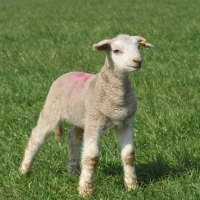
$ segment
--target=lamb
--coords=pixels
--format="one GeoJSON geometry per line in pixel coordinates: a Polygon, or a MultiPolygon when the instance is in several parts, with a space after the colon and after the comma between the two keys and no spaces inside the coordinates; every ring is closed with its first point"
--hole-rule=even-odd
{"type": "Polygon", "coordinates": [[[113,129],[117,131],[117,136],[121,152],[121,157],[123,165],[125,186],[128,190],[135,189],[137,185],[137,179],[135,171],[135,148],[132,140],[133,126],[133,117],[137,107],[136,101],[130,81],[128,76],[130,72],[136,71],[140,69],[142,65],[142,60],[139,51],[139,47],[143,46],[147,49],[153,48],[152,44],[147,43],[145,39],[139,36],[131,36],[122,34],[112,39],[107,39],[93,45],[93,49],[99,51],[104,51],[106,55],[105,63],[100,72],[96,75],[80,72],[72,72],[65,74],[60,77],[52,84],[45,103],[36,126],[33,130],[25,150],[23,159],[21,163],[20,170],[22,174],[27,174],[30,170],[34,158],[51,132],[54,131],[59,138],[62,134],[62,129],[60,123],[62,120],[66,120],[74,126],[69,130],[67,138],[68,160],[68,172],[73,175],[80,171],[80,155],[82,150],[81,163],[82,169],[81,171],[78,190],[80,196],[86,197],[92,194],[92,177],[100,156],[98,146],[100,136],[105,130],[113,129]]]}

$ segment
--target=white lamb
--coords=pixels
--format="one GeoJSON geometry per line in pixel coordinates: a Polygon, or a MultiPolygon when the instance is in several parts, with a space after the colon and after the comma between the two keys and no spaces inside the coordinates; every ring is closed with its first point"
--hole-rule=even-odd
{"type": "Polygon", "coordinates": [[[113,39],[107,39],[93,45],[94,50],[104,51],[106,55],[105,63],[100,72],[95,75],[79,72],[73,72],[65,74],[60,77],[52,84],[43,109],[41,112],[37,125],[33,130],[25,150],[24,157],[20,167],[21,173],[25,174],[29,172],[32,163],[35,156],[49,135],[54,130],[57,136],[61,136],[62,129],[60,124],[61,120],[66,120],[74,125],[68,134],[68,170],[70,174],[74,174],[79,171],[80,163],[79,164],[81,150],[82,148],[82,158],[81,162],[82,166],[78,190],[80,195],[84,197],[92,194],[92,178],[94,171],[99,159],[99,151],[98,144],[100,136],[105,130],[114,129],[117,131],[117,136],[121,151],[121,155],[124,171],[124,175],[125,185],[127,189],[135,189],[137,184],[137,180],[135,172],[135,151],[132,139],[133,127],[133,116],[136,111],[137,105],[128,75],[131,72],[136,71],[142,67],[142,60],[138,49],[141,45],[150,50],[153,46],[147,42],[144,38],[137,36],[120,35],[113,39]]]}

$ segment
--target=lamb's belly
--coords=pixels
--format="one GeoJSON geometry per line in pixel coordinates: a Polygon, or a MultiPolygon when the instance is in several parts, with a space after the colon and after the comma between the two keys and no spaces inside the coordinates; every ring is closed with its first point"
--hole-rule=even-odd
{"type": "Polygon", "coordinates": [[[83,95],[81,91],[79,91],[79,95],[75,94],[76,95],[71,94],[69,98],[68,96],[68,101],[66,101],[66,104],[64,108],[64,119],[71,123],[72,124],[79,127],[83,128],[85,121],[85,108],[84,99],[83,95]]]}
{"type": "Polygon", "coordinates": [[[82,105],[81,107],[80,104],[73,103],[75,104],[71,106],[69,105],[67,106],[65,112],[63,113],[65,113],[63,118],[67,121],[74,125],[79,127],[82,128],[84,127],[85,121],[85,110],[82,105]]]}

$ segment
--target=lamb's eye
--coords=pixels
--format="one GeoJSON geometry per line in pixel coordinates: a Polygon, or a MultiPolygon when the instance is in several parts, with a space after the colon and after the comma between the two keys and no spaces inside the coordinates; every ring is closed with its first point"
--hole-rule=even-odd
{"type": "Polygon", "coordinates": [[[115,53],[119,53],[121,51],[117,50],[112,51],[115,53]]]}

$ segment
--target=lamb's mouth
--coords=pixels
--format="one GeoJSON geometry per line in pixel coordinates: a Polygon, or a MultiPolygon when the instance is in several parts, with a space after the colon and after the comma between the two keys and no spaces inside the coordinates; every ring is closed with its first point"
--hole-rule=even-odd
{"type": "Polygon", "coordinates": [[[134,69],[138,69],[137,70],[141,68],[140,64],[139,66],[133,66],[129,65],[127,66],[134,69]]]}

